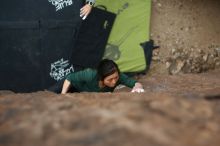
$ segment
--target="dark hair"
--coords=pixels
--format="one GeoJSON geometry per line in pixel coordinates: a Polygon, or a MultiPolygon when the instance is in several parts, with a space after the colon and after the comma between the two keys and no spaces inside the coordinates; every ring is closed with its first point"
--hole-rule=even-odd
{"type": "Polygon", "coordinates": [[[102,60],[99,64],[97,69],[98,79],[102,81],[104,80],[104,78],[115,73],[116,72],[118,72],[120,75],[120,71],[117,64],[113,61],[108,59],[103,59],[105,60],[102,60]]]}

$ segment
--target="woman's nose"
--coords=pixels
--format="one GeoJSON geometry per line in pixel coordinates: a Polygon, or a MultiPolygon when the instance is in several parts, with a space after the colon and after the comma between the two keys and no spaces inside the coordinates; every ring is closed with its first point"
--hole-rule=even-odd
{"type": "Polygon", "coordinates": [[[116,80],[114,79],[112,83],[115,84],[116,84],[116,80]]]}

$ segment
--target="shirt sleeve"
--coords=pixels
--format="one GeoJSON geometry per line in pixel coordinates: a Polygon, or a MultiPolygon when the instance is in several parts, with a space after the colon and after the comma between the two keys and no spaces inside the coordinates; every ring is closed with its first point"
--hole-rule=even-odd
{"type": "Polygon", "coordinates": [[[93,78],[95,74],[94,71],[93,71],[90,69],[86,69],[78,72],[76,72],[69,74],[66,78],[66,80],[70,81],[71,83],[78,82],[86,82],[92,80],[92,78],[93,78]]]}
{"type": "Polygon", "coordinates": [[[95,3],[95,0],[86,0],[86,2],[90,2],[95,3]]]}
{"type": "Polygon", "coordinates": [[[130,78],[126,75],[122,73],[121,72],[119,80],[119,84],[122,84],[128,87],[132,88],[136,85],[135,84],[137,81],[131,78],[130,78]]]}

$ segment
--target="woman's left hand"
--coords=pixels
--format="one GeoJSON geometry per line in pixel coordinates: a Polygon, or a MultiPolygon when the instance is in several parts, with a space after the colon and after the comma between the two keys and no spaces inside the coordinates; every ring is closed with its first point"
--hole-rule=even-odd
{"type": "Polygon", "coordinates": [[[141,93],[145,91],[144,90],[142,84],[137,82],[136,84],[135,82],[135,85],[132,90],[131,92],[141,93]]]}
{"type": "Polygon", "coordinates": [[[80,10],[80,18],[81,16],[83,20],[85,20],[87,16],[88,16],[92,9],[92,6],[88,4],[84,5],[80,10]]]}

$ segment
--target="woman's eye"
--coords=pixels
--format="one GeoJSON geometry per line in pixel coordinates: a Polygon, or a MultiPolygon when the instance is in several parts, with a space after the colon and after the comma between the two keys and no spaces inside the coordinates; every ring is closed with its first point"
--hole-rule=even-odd
{"type": "Polygon", "coordinates": [[[115,81],[113,80],[115,79],[111,79],[111,82],[115,81]]]}

